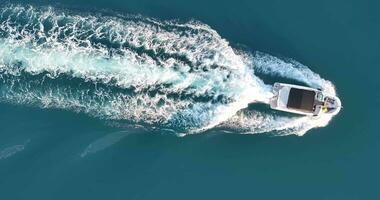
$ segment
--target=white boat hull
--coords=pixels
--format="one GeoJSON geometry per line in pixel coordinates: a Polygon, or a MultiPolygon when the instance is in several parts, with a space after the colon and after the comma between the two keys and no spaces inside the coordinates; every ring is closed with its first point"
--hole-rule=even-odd
{"type": "Polygon", "coordinates": [[[341,102],[339,98],[333,95],[327,94],[317,89],[296,85],[281,83],[275,83],[273,89],[274,96],[270,100],[270,107],[273,109],[282,111],[287,112],[299,114],[303,115],[316,116],[323,114],[336,115],[340,111],[341,107],[341,102]]]}

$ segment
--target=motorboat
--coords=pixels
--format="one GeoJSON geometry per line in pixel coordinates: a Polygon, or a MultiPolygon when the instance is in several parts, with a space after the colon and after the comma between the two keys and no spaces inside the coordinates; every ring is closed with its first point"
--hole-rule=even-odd
{"type": "Polygon", "coordinates": [[[270,107],[273,109],[293,113],[304,115],[314,116],[325,115],[335,115],[339,112],[342,107],[340,99],[337,96],[326,93],[318,89],[302,86],[283,83],[275,83],[273,87],[273,91],[274,95],[270,100],[270,107]]]}

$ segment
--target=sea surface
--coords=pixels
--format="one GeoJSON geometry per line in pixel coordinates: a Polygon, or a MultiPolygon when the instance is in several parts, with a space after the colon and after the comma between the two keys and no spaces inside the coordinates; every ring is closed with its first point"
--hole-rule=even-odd
{"type": "Polygon", "coordinates": [[[376,1],[334,0],[330,1],[272,0],[236,1],[112,0],[0,1],[0,200],[37,199],[291,199],[378,199],[379,161],[378,107],[380,83],[378,78],[380,63],[380,3],[376,1]],[[276,82],[285,82],[318,88],[341,99],[344,108],[335,116],[307,117],[271,110],[267,104],[273,95],[271,86],[276,82]]]}

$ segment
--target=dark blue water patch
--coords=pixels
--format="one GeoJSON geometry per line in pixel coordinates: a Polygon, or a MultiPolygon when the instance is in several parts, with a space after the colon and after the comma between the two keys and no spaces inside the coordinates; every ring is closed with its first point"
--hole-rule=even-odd
{"type": "MultiPolygon", "coordinates": [[[[201,96],[194,93],[194,91],[187,91],[187,90],[175,92],[166,92],[168,88],[172,87],[172,84],[159,84],[146,87],[147,88],[139,89],[133,86],[125,87],[116,86],[118,85],[115,79],[111,79],[106,84],[100,81],[88,80],[76,77],[69,73],[63,73],[56,75],[52,75],[48,72],[44,72],[37,74],[31,74],[24,71],[22,62],[16,62],[11,65],[14,70],[19,71],[16,75],[5,73],[0,71],[0,81],[2,84],[2,96],[5,96],[8,91],[6,88],[11,87],[12,91],[18,92],[18,89],[23,90],[35,90],[41,92],[51,90],[60,90],[69,94],[76,94],[81,95],[86,94],[90,98],[97,95],[97,94],[104,93],[104,97],[115,95],[116,96],[121,94],[129,96],[133,96],[139,94],[147,94],[152,97],[159,95],[164,95],[171,99],[179,101],[184,100],[190,100],[196,102],[228,103],[232,100],[222,94],[216,96],[211,92],[201,96]]],[[[99,98],[103,98],[100,95],[99,98]]]]}

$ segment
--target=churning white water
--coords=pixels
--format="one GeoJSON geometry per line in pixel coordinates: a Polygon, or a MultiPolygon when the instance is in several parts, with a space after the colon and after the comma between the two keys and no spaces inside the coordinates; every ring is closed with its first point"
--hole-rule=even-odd
{"type": "Polygon", "coordinates": [[[233,129],[240,133],[253,133],[276,132],[281,135],[293,134],[302,135],[312,128],[326,126],[332,117],[325,116],[317,118],[301,116],[284,116],[277,113],[245,109],[249,103],[256,102],[267,103],[272,94],[271,89],[255,72],[271,76],[293,79],[308,85],[321,88],[331,94],[335,94],[334,85],[329,81],[325,80],[305,66],[294,61],[287,61],[262,53],[251,54],[234,48],[214,30],[205,24],[194,21],[183,23],[172,21],[163,21],[137,16],[120,16],[82,15],[68,11],[49,8],[10,5],[0,10],[0,101],[17,104],[23,104],[48,108],[66,109],[109,120],[126,120],[132,122],[179,129],[181,133],[189,134],[196,133],[216,127],[233,129]]]}

